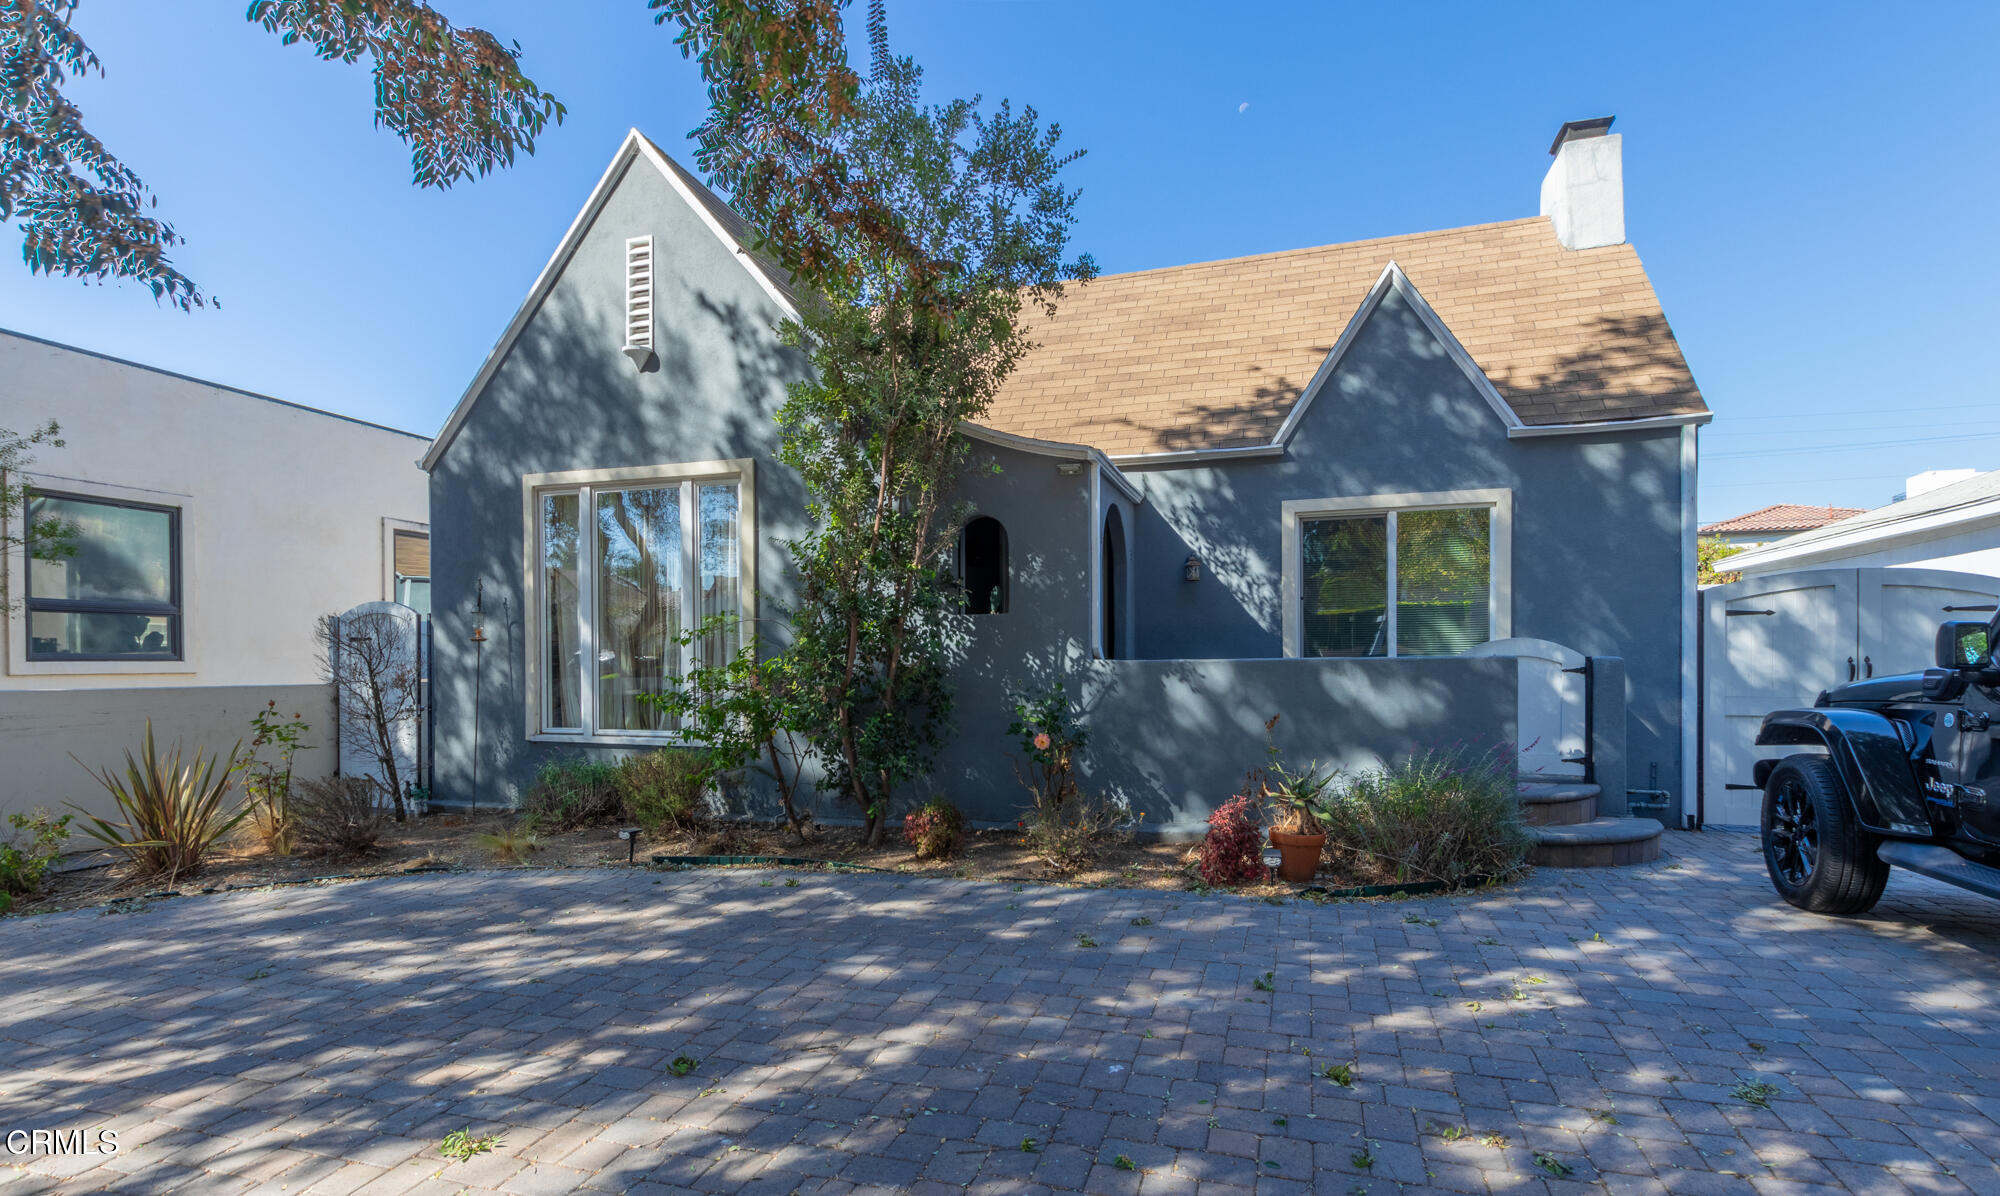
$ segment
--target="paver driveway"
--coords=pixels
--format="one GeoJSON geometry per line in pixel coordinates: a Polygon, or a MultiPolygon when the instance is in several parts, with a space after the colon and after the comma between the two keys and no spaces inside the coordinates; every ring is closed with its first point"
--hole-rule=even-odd
{"type": "Polygon", "coordinates": [[[1498,894],[1368,905],[1278,907],[1221,897],[759,872],[466,874],[184,899],[125,916],[85,912],[0,923],[0,1130],[115,1129],[117,1154],[0,1156],[0,1192],[98,1189],[209,1192],[875,1191],[1300,1192],[1661,1190],[2000,1192],[2000,906],[1899,874],[1874,918],[1850,923],[1799,915],[1772,898],[1747,835],[1670,835],[1669,860],[1643,868],[1540,874],[1498,894]],[[466,1127],[503,1136],[494,1152],[447,1166],[435,1151],[442,1134],[466,1127]],[[1731,1095],[1743,1080],[1774,1086],[1765,1109],[1731,1095]],[[1352,1063],[1352,1088],[1317,1074],[1326,1063],[1352,1063]],[[701,1065],[676,1079],[668,1063],[684,1051],[701,1065]]]}

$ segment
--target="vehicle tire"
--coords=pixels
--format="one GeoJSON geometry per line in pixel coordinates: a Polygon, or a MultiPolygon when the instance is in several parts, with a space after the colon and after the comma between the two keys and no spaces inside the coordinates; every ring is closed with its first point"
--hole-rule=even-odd
{"type": "Polygon", "coordinates": [[[1890,866],[1876,858],[1878,838],[1858,825],[1831,762],[1824,756],[1803,754],[1787,757],[1772,771],[1765,787],[1761,822],[1763,854],[1774,889],[1790,904],[1813,913],[1846,916],[1861,914],[1876,905],[1885,888],[1890,866]]]}

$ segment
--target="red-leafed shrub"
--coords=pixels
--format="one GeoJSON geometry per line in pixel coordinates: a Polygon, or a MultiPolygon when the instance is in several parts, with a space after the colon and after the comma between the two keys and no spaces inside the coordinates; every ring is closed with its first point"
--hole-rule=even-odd
{"type": "Polygon", "coordinates": [[[1208,885],[1218,887],[1238,885],[1261,879],[1263,871],[1261,859],[1263,831],[1256,818],[1257,807],[1250,796],[1237,794],[1212,813],[1208,820],[1209,827],[1200,849],[1199,870],[1203,881],[1208,885]]]}
{"type": "Polygon", "coordinates": [[[907,815],[904,821],[904,838],[918,859],[947,859],[957,850],[964,832],[964,820],[960,810],[942,798],[934,798],[919,809],[907,815]]]}

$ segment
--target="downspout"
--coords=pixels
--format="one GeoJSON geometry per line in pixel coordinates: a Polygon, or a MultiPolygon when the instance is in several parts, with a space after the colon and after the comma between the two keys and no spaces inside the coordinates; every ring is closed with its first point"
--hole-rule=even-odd
{"type": "Polygon", "coordinates": [[[1691,424],[1682,426],[1680,447],[1681,497],[1681,557],[1682,601],[1680,642],[1682,701],[1681,715],[1683,822],[1689,817],[1685,795],[1692,786],[1695,796],[1693,822],[1699,828],[1703,819],[1703,799],[1698,782],[1698,738],[1701,719],[1698,672],[1700,647],[1697,496],[1698,474],[1698,427],[1691,424]]]}
{"type": "Polygon", "coordinates": [[[1090,611],[1089,622],[1092,659],[1105,660],[1102,593],[1103,535],[1103,520],[1101,510],[1101,465],[1094,455],[1088,465],[1089,538],[1088,542],[1090,611]]]}

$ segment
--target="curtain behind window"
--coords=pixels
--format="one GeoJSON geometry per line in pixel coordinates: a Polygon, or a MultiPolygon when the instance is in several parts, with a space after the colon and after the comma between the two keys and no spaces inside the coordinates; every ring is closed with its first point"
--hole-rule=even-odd
{"type": "Polygon", "coordinates": [[[544,728],[573,728],[581,726],[580,695],[582,662],[577,641],[580,620],[578,578],[579,496],[575,494],[546,495],[541,502],[542,534],[544,665],[543,724],[544,728]]]}
{"type": "Polygon", "coordinates": [[[1490,639],[1489,597],[1491,569],[1489,508],[1399,511],[1397,522],[1397,653],[1409,656],[1456,656],[1490,639]]]}
{"type": "Polygon", "coordinates": [[[681,488],[677,486],[598,492],[596,496],[597,561],[595,574],[597,615],[595,621],[598,698],[596,725],[601,730],[669,730],[665,715],[637,699],[639,695],[660,693],[666,677],[679,675],[683,572],[681,488]]]}

